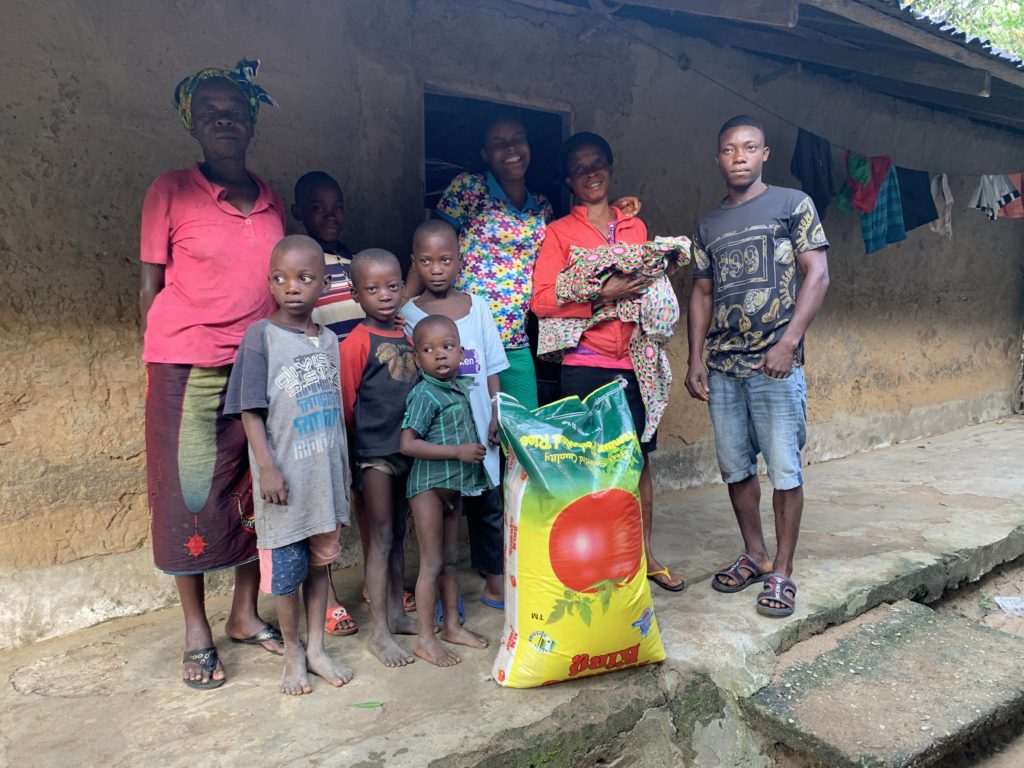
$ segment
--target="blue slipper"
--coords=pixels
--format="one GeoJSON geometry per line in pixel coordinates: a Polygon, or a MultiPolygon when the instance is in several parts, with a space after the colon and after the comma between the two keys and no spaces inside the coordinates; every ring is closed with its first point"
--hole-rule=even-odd
{"type": "MultiPolygon", "coordinates": [[[[444,615],[442,602],[439,598],[435,605],[434,617],[437,625],[443,626],[444,615]]],[[[465,615],[464,602],[462,596],[460,595],[457,602],[459,621],[460,626],[465,624],[465,615]]]]}
{"type": "Polygon", "coordinates": [[[504,610],[505,605],[504,600],[495,600],[482,595],[480,599],[481,603],[489,607],[500,610],[504,610]]]}

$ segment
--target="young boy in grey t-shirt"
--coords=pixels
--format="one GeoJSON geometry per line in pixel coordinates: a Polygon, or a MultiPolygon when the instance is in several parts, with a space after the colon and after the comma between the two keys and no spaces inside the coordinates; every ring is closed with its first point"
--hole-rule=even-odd
{"type": "Polygon", "coordinates": [[[274,595],[285,646],[285,667],[281,689],[287,695],[311,692],[307,669],[337,687],[353,678],[352,671],[335,663],[324,648],[324,623],[329,575],[326,567],[340,555],[339,528],[349,521],[349,482],[346,438],[341,409],[339,352],[336,334],[312,321],[312,308],[326,286],[323,252],[317,242],[305,236],[285,237],[272,252],[268,282],[279,309],[267,319],[248,327],[230,376],[224,413],[241,415],[249,443],[262,590],[274,595]],[[303,591],[307,620],[307,649],[303,647],[298,633],[300,586],[303,591]]]}

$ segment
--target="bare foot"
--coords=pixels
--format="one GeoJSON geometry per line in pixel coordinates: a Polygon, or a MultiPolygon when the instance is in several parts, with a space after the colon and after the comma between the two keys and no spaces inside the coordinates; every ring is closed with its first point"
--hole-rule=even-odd
{"type": "Polygon", "coordinates": [[[461,658],[450,651],[434,637],[430,637],[425,640],[422,636],[417,639],[415,650],[415,655],[437,666],[444,667],[448,667],[453,666],[461,662],[461,658]]]}
{"type": "Polygon", "coordinates": [[[288,646],[285,651],[284,657],[285,663],[281,687],[281,692],[290,695],[300,695],[310,693],[312,689],[308,680],[305,651],[300,647],[294,648],[288,646]]]}
{"type": "Polygon", "coordinates": [[[341,687],[353,679],[354,673],[351,669],[336,663],[330,655],[323,650],[306,652],[306,666],[309,671],[323,679],[334,687],[341,687]]]}
{"type": "Polygon", "coordinates": [[[452,629],[446,627],[441,630],[440,638],[450,643],[476,648],[486,648],[489,644],[487,639],[482,635],[472,631],[463,626],[457,626],[452,629]]]}
{"type": "Polygon", "coordinates": [[[405,666],[414,662],[416,658],[399,646],[390,634],[381,632],[371,635],[368,645],[371,652],[387,667],[398,667],[405,666]]]}
{"type": "Polygon", "coordinates": [[[392,634],[417,635],[419,631],[418,621],[405,614],[392,621],[392,634]]]}

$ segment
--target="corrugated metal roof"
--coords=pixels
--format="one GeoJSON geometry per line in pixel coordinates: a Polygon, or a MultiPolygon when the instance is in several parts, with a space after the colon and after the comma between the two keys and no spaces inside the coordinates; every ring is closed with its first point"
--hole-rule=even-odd
{"type": "Polygon", "coordinates": [[[983,54],[1024,72],[1024,59],[1012,53],[995,46],[986,38],[977,37],[957,28],[941,19],[913,9],[911,5],[900,0],[860,0],[866,4],[877,6],[886,10],[892,15],[897,15],[917,27],[926,30],[938,37],[949,39],[976,53],[983,54]]]}

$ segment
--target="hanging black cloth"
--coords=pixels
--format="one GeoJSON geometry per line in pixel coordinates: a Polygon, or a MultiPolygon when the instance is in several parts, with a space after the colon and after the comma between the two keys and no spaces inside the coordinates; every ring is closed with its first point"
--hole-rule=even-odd
{"type": "Polygon", "coordinates": [[[936,220],[939,216],[931,193],[930,176],[928,172],[898,167],[896,169],[903,211],[904,227],[906,232],[936,220]]]}
{"type": "Polygon", "coordinates": [[[833,177],[831,157],[831,147],[828,141],[800,127],[791,163],[791,174],[801,182],[801,189],[810,196],[818,212],[820,220],[825,218],[825,211],[832,197],[839,191],[833,177]]]}

